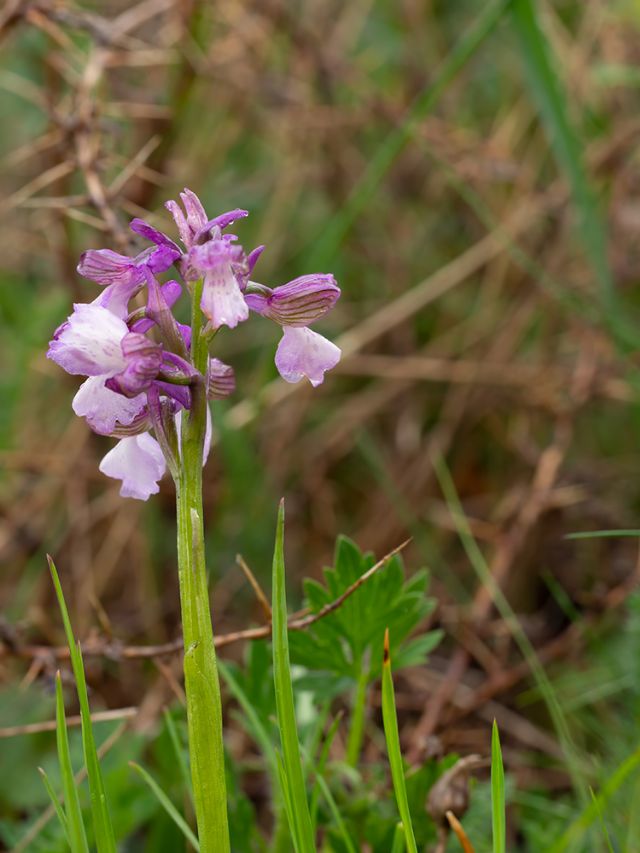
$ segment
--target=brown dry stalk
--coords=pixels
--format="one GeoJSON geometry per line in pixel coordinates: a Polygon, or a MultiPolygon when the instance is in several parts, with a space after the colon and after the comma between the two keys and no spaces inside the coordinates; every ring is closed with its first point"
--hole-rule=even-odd
{"type": "MultiPolygon", "coordinates": [[[[83,657],[104,657],[114,660],[155,658],[177,653],[183,649],[182,637],[166,643],[153,645],[122,645],[116,641],[101,639],[83,646],[83,657]]],[[[336,599],[323,607],[319,612],[291,619],[288,624],[289,630],[304,630],[337,610],[343,603],[408,545],[411,540],[407,539],[389,552],[380,560],[364,573],[336,599]]],[[[14,656],[22,659],[63,660],[69,657],[68,646],[21,645],[12,634],[10,640],[8,631],[4,630],[0,635],[0,656],[14,656]]],[[[255,640],[270,637],[272,629],[270,624],[261,626],[220,635],[215,638],[215,647],[220,648],[244,640],[255,640]]]]}

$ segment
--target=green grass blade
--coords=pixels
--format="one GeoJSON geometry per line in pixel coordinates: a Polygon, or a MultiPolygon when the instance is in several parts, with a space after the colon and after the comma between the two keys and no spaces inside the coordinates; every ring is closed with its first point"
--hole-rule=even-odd
{"type": "Polygon", "coordinates": [[[598,822],[600,826],[604,842],[607,849],[608,853],[615,853],[608,830],[604,821],[604,817],[600,808],[600,806],[594,791],[590,789],[592,800],[597,813],[598,822]]]}
{"type": "Polygon", "coordinates": [[[515,613],[501,589],[496,583],[483,554],[474,537],[465,514],[449,470],[443,457],[439,454],[433,457],[434,469],[451,515],[457,532],[469,560],[479,580],[487,589],[498,612],[504,621],[528,666],[547,707],[565,754],[568,769],[575,789],[585,804],[589,799],[581,763],[564,710],[555,692],[530,640],[523,629],[515,613]]]}
{"type": "Polygon", "coordinates": [[[334,820],[339,831],[348,853],[357,853],[356,849],[351,839],[334,798],[324,778],[319,773],[316,777],[316,782],[328,806],[334,820]]]}
{"type": "Polygon", "coordinates": [[[174,721],[169,711],[165,708],[164,715],[165,721],[176,759],[184,785],[192,805],[194,804],[193,793],[191,778],[185,757],[185,753],[174,721]]]}
{"type": "Polygon", "coordinates": [[[401,754],[394,692],[389,651],[389,637],[388,629],[385,633],[382,678],[382,705],[383,721],[388,754],[396,800],[404,831],[407,850],[411,853],[417,853],[417,849],[408,803],[402,755],[401,754]]]}
{"type": "Polygon", "coordinates": [[[68,821],[61,803],[44,769],[40,767],[38,770],[41,776],[44,785],[56,814],[64,832],[65,837],[69,846],[73,853],[74,849],[69,834],[69,830],[68,821]]]}
{"type": "Polygon", "coordinates": [[[404,829],[402,823],[398,823],[395,828],[393,840],[392,845],[391,853],[401,853],[405,848],[405,836],[404,829]]]}
{"type": "Polygon", "coordinates": [[[622,529],[614,530],[603,530],[578,532],[567,534],[564,538],[568,540],[576,540],[598,538],[622,538],[626,537],[635,538],[640,538],[640,529],[622,529]]]}
{"type": "Polygon", "coordinates": [[[492,731],[492,743],[491,782],[492,817],[493,839],[493,853],[506,853],[506,828],[505,805],[505,786],[503,765],[498,726],[494,719],[492,731]]]}
{"type": "Polygon", "coordinates": [[[383,179],[424,118],[434,109],[447,87],[499,23],[510,0],[496,0],[486,6],[468,30],[461,35],[436,74],[432,84],[415,100],[403,122],[390,132],[371,160],[364,174],[339,212],[324,230],[322,236],[316,241],[309,260],[310,267],[323,267],[332,259],[345,236],[376,193],[383,179]]]}
{"type": "Polygon", "coordinates": [[[133,761],[128,764],[140,775],[152,792],[160,804],[183,834],[192,847],[199,852],[200,846],[197,838],[183,817],[169,798],[149,773],[142,767],[133,761]]]}
{"type": "Polygon", "coordinates": [[[251,727],[251,731],[256,741],[268,763],[275,780],[278,778],[276,752],[270,737],[253,705],[240,685],[224,662],[218,660],[218,667],[220,675],[245,714],[251,727]]]}
{"type": "Polygon", "coordinates": [[[607,258],[605,225],[585,168],[583,158],[584,144],[571,124],[568,99],[557,68],[558,64],[540,24],[537,4],[532,0],[513,0],[510,7],[512,20],[519,42],[530,89],[536,102],[552,148],[560,169],[566,174],[580,219],[579,230],[585,253],[591,264],[598,282],[603,306],[611,308],[614,296],[612,280],[607,258]]]}
{"type": "Polygon", "coordinates": [[[319,786],[317,783],[317,778],[324,775],[324,772],[328,758],[330,749],[342,719],[342,714],[340,711],[336,716],[330,726],[322,746],[320,754],[315,766],[316,778],[316,784],[312,790],[311,803],[311,809],[312,825],[316,827],[316,820],[318,804],[319,790],[319,786]]]}
{"type": "Polygon", "coordinates": [[[598,818],[611,798],[623,784],[631,773],[635,771],[640,765],[640,750],[639,749],[624,761],[609,778],[598,794],[592,795],[592,799],[562,835],[550,848],[548,853],[563,853],[577,843],[584,834],[598,818]]]}
{"type": "Polygon", "coordinates": [[[283,759],[279,751],[276,752],[277,771],[283,798],[283,801],[288,823],[291,830],[291,837],[295,853],[301,853],[297,835],[295,828],[295,821],[291,799],[291,793],[283,759]]]}
{"type": "Polygon", "coordinates": [[[73,769],[71,763],[60,673],[56,673],[56,733],[57,747],[62,779],[64,800],[66,811],[66,818],[69,842],[72,853],[88,853],[88,845],[79,800],[78,791],[75,783],[73,769]]]}
{"type": "Polygon", "coordinates": [[[49,566],[57,597],[69,648],[80,708],[83,749],[90,791],[91,807],[97,849],[99,853],[116,853],[115,837],[108,807],[105,788],[96,748],[91,718],[83,663],[80,645],[76,643],[58,574],[52,558],[48,557],[49,566]]]}
{"type": "Polygon", "coordinates": [[[290,669],[284,563],[284,502],[281,500],[278,515],[272,579],[273,643],[274,677],[278,726],[280,734],[284,772],[290,798],[290,806],[293,823],[290,827],[292,834],[297,841],[300,853],[312,853],[316,849],[307,798],[296,723],[294,701],[290,669]]]}

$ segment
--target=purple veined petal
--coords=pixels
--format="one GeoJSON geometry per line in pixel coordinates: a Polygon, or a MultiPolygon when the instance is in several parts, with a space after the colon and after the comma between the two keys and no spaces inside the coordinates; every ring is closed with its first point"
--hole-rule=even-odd
{"type": "Polygon", "coordinates": [[[277,348],[275,359],[276,366],[282,378],[291,383],[296,383],[306,376],[314,387],[323,382],[325,371],[333,368],[340,361],[341,351],[336,345],[317,333],[305,327],[297,327],[285,326],[283,330],[283,336],[277,348]]]}
{"type": "Polygon", "coordinates": [[[260,245],[252,250],[247,257],[247,261],[248,273],[251,274],[258,260],[266,247],[264,245],[260,245]]]}
{"type": "Polygon", "coordinates": [[[135,260],[108,249],[90,250],[83,252],[76,270],[82,276],[103,285],[140,283],[144,281],[144,272],[137,268],[135,260]]]}
{"type": "Polygon", "coordinates": [[[188,410],[191,406],[191,393],[189,387],[177,385],[159,380],[155,380],[154,385],[161,393],[175,401],[181,407],[188,410]]]}
{"type": "Polygon", "coordinates": [[[263,316],[267,312],[268,306],[268,297],[262,294],[253,292],[249,293],[245,292],[244,295],[245,300],[250,310],[263,316]]]}
{"type": "Polygon", "coordinates": [[[110,435],[118,425],[125,427],[131,425],[142,413],[146,405],[146,398],[143,393],[133,398],[128,398],[107,388],[105,384],[107,377],[101,376],[92,376],[81,385],[72,402],[72,408],[76,415],[86,418],[88,424],[94,432],[104,435],[110,435]]]}
{"type": "Polygon", "coordinates": [[[136,261],[147,267],[154,273],[158,273],[166,271],[170,267],[182,256],[182,252],[175,246],[159,245],[151,250],[150,254],[142,261],[136,261]]]}
{"type": "MultiPolygon", "coordinates": [[[[242,209],[234,209],[208,220],[198,231],[194,238],[195,243],[205,242],[207,233],[215,229],[217,234],[226,227],[239,219],[247,217],[249,212],[242,209]]],[[[235,240],[235,235],[225,235],[229,238],[235,240]]]]}
{"type": "Polygon", "coordinates": [[[106,387],[123,395],[130,398],[136,397],[147,389],[156,377],[162,365],[163,359],[162,345],[151,340],[141,333],[130,332],[122,339],[121,348],[126,360],[126,366],[123,371],[106,381],[106,387]]]}
{"type": "Polygon", "coordinates": [[[191,227],[194,233],[201,229],[207,223],[207,216],[204,207],[196,194],[186,187],[180,195],[187,217],[187,221],[191,227]]]}
{"type": "Polygon", "coordinates": [[[93,376],[112,376],[124,369],[126,361],[121,348],[121,341],[128,332],[126,323],[105,307],[92,304],[75,304],[73,313],[62,327],[56,331],[56,336],[50,343],[47,356],[58,364],[70,374],[93,376]]]}
{"type": "Polygon", "coordinates": [[[158,246],[164,246],[174,250],[180,255],[182,253],[176,243],[165,234],[152,226],[144,220],[135,217],[130,223],[130,227],[132,231],[158,246]]]}
{"type": "Polygon", "coordinates": [[[191,344],[192,332],[191,326],[179,323],[177,324],[178,328],[184,340],[187,351],[190,351],[191,344]]]}
{"type": "Polygon", "coordinates": [[[172,200],[165,202],[165,207],[171,214],[177,227],[180,238],[186,247],[190,247],[192,238],[192,233],[184,213],[176,201],[172,200]]]}
{"type": "Polygon", "coordinates": [[[223,399],[227,397],[235,391],[236,385],[235,374],[233,368],[216,358],[210,358],[208,363],[207,378],[207,397],[210,399],[223,399]]]}
{"type": "Polygon", "coordinates": [[[127,285],[113,284],[106,286],[100,294],[91,304],[99,306],[107,309],[121,319],[125,320],[129,312],[128,305],[130,301],[141,289],[143,285],[135,281],[127,285]]]}
{"type": "Polygon", "coordinates": [[[99,470],[107,476],[122,481],[120,495],[146,501],[151,495],[159,492],[159,482],[166,470],[166,464],[160,444],[147,432],[136,436],[120,439],[114,448],[108,452],[99,465],[99,470]]]}
{"type": "Polygon", "coordinates": [[[281,286],[274,288],[266,300],[266,306],[261,313],[283,326],[305,327],[321,318],[333,308],[341,292],[332,275],[326,274],[311,274],[299,277],[281,286]]]}
{"type": "MultiPolygon", "coordinates": [[[[212,438],[212,420],[209,406],[207,406],[206,413],[206,422],[203,451],[203,468],[207,461],[211,448],[212,438]]],[[[177,433],[179,441],[179,448],[181,445],[181,432],[183,413],[182,409],[175,414],[175,421],[177,433]]]]}

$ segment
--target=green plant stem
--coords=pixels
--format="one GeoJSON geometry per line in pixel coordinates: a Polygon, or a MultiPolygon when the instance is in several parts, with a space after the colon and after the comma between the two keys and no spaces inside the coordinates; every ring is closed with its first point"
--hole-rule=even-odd
{"type": "Polygon", "coordinates": [[[365,668],[361,668],[356,685],[346,752],[347,762],[351,767],[356,767],[359,761],[364,734],[365,720],[368,691],[368,673],[365,668]]]}
{"type": "MultiPolygon", "coordinates": [[[[178,561],[184,645],[184,665],[191,772],[201,853],[227,853],[230,849],[227,812],[220,688],[216,660],[205,563],[202,499],[202,463],[207,414],[204,382],[192,385],[192,405],[188,417],[183,416],[181,435],[181,466],[176,484],[178,531],[178,561]]],[[[198,281],[193,293],[192,356],[196,368],[205,375],[207,352],[200,335],[202,317],[199,304],[202,284],[198,281]]]]}

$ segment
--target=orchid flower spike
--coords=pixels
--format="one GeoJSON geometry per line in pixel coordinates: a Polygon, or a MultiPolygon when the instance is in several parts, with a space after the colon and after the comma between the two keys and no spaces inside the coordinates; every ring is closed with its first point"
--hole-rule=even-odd
{"type": "Polygon", "coordinates": [[[211,438],[210,413],[203,400],[221,400],[235,391],[236,381],[233,368],[205,351],[222,325],[232,329],[248,319],[251,310],[280,325],[283,333],[274,358],[278,371],[287,382],[296,382],[305,377],[316,387],[340,359],[340,348],[308,327],[331,311],[341,293],[332,274],[305,275],[272,289],[250,280],[264,245],[246,253],[235,235],[222,232],[249,213],[239,207],[210,219],[196,194],[185,188],[179,200],[165,203],[175,222],[182,247],[168,235],[140,218],[130,222],[133,233],[152,244],[131,258],[108,249],[88,250],[82,254],[77,272],[104,287],[94,302],[76,304],[71,315],[55,332],[46,355],[69,373],[86,377],[72,401],[72,408],[97,433],[118,438],[118,443],[104,456],[99,469],[107,476],[121,480],[121,495],[144,500],[156,493],[167,467],[175,477],[179,466],[183,415],[206,409],[203,463],[207,456],[211,438]],[[198,299],[204,320],[191,327],[180,323],[173,312],[184,292],[198,299]],[[182,279],[158,280],[173,265],[182,279]]]}

